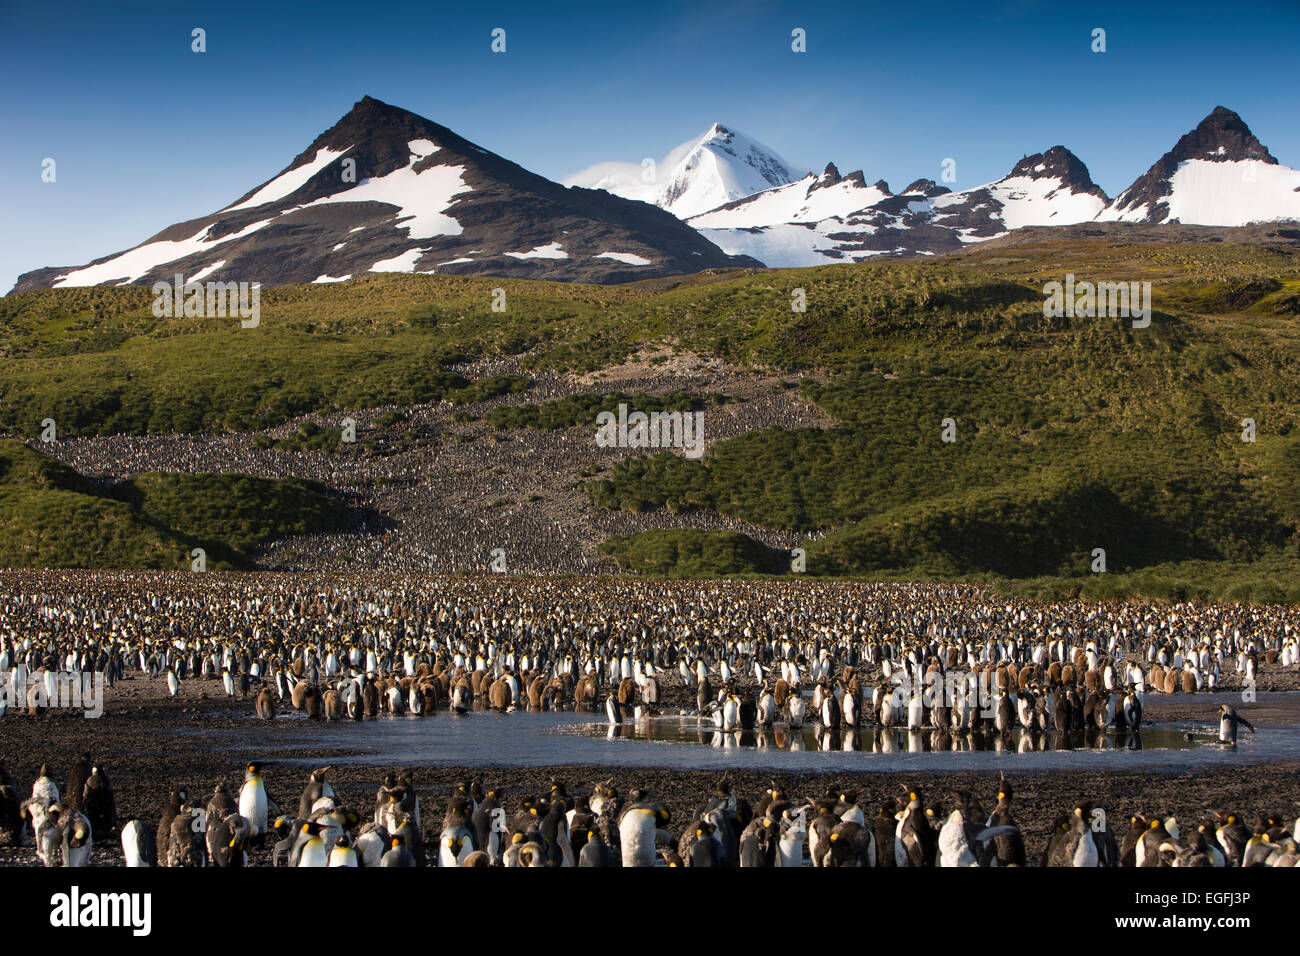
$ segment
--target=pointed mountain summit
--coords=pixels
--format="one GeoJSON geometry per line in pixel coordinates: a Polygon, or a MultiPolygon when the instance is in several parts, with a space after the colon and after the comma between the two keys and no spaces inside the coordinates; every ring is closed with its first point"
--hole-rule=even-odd
{"type": "Polygon", "coordinates": [[[653,203],[683,219],[766,190],[793,182],[805,172],[792,167],[772,149],[729,127],[715,122],[704,134],[677,147],[661,160],[644,164],[617,162],[598,163],[565,180],[566,184],[602,189],[624,197],[653,203]]]}
{"type": "Polygon", "coordinates": [[[1091,179],[1086,166],[1064,146],[1055,146],[1043,153],[1023,157],[1001,180],[957,193],[926,179],[916,180],[901,194],[894,195],[883,178],[868,186],[861,171],[842,177],[833,162],[818,176],[810,175],[793,183],[761,192],[691,218],[688,222],[727,252],[755,257],[771,267],[807,266],[833,262],[858,261],[878,255],[939,254],[1028,225],[1062,225],[1090,221],[1108,203],[1108,197],[1091,179]]]}
{"type": "Polygon", "coordinates": [[[182,274],[189,281],[248,281],[267,286],[341,280],[373,272],[410,272],[533,277],[568,281],[617,282],[756,263],[728,256],[668,212],[597,190],[566,188],[478,146],[437,123],[366,96],[276,176],[212,215],[170,226],[133,249],[79,267],[45,268],[21,275],[14,290],[104,284],[152,284],[182,274]]]}
{"type": "Polygon", "coordinates": [[[1086,165],[1067,148],[1058,144],[1043,153],[1025,157],[1015,165],[1007,178],[1054,179],[1072,194],[1088,194],[1099,198],[1104,202],[1110,201],[1104,191],[1092,181],[1086,165]]]}
{"type": "Polygon", "coordinates": [[[1209,225],[1238,226],[1246,223],[1300,218],[1300,173],[1279,164],[1236,112],[1219,105],[1192,130],[1181,137],[1173,147],[1098,215],[1098,219],[1149,223],[1174,222],[1209,225]]]}

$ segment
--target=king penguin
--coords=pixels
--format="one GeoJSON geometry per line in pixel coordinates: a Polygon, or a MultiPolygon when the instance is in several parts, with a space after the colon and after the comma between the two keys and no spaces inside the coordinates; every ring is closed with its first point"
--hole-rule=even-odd
{"type": "Polygon", "coordinates": [[[139,819],[131,818],[123,826],[121,836],[125,865],[129,868],[155,867],[157,863],[156,845],[154,832],[139,819]]]}
{"type": "Polygon", "coordinates": [[[239,813],[250,823],[250,839],[253,844],[260,847],[264,844],[267,830],[268,800],[260,762],[251,762],[246,767],[245,782],[241,790],[239,801],[239,813]]]}
{"type": "Polygon", "coordinates": [[[1236,745],[1239,725],[1244,726],[1254,734],[1255,729],[1251,723],[1243,717],[1239,715],[1230,704],[1219,704],[1218,710],[1220,717],[1219,742],[1223,744],[1236,745]]]}

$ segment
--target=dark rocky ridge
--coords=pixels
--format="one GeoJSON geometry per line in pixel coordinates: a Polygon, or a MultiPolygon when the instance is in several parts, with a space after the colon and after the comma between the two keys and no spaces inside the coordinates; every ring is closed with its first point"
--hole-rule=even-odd
{"type": "MultiPolygon", "coordinates": [[[[146,286],[181,272],[189,276],[224,258],[226,265],[204,276],[212,281],[256,281],[268,286],[310,282],[318,277],[364,274],[374,263],[417,249],[426,250],[415,263],[415,270],[607,283],[697,272],[706,268],[759,265],[746,257],[730,257],[668,212],[648,204],[616,197],[604,191],[561,186],[474,144],[432,121],[367,96],[331,128],[323,133],[279,175],[309,163],[320,149],[347,150],[346,158],[356,159],[356,184],[342,182],[340,160],[329,163],[290,194],[258,207],[224,212],[169,226],[146,242],[185,240],[207,227],[212,238],[224,237],[275,215],[274,222],[249,235],[158,266],[132,281],[146,286]],[[414,239],[395,219],[394,206],[380,202],[354,202],[295,208],[404,168],[411,160],[409,140],[430,139],[439,149],[412,165],[417,173],[435,166],[463,166],[462,179],[472,189],[457,196],[447,211],[463,228],[461,235],[414,239]],[[527,251],[559,241],[568,259],[518,259],[504,254],[527,251]],[[650,265],[636,266],[597,256],[607,251],[649,259],[650,265]],[[463,257],[473,261],[438,266],[463,257]]],[[[21,275],[13,292],[47,287],[77,267],[42,268],[21,275]]],[[[231,205],[253,197],[260,185],[231,205]]]]}
{"type": "Polygon", "coordinates": [[[1152,223],[1164,222],[1169,216],[1168,204],[1159,201],[1171,192],[1170,180],[1181,163],[1191,160],[1218,162],[1258,160],[1274,166],[1279,163],[1255,136],[1237,113],[1222,106],[1217,107],[1191,131],[1183,135],[1177,143],[1115,200],[1113,208],[1126,211],[1148,205],[1148,212],[1145,221],[1152,223]]]}
{"type": "Polygon", "coordinates": [[[1043,153],[1025,157],[1013,167],[1010,177],[1045,178],[1058,178],[1075,194],[1082,193],[1092,194],[1105,201],[1110,201],[1105,192],[1091,180],[1087,166],[1067,148],[1058,144],[1043,153]]]}

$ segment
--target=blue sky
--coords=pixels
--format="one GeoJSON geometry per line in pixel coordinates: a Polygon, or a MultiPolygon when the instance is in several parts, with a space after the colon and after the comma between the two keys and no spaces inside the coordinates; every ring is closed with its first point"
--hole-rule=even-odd
{"type": "Polygon", "coordinates": [[[1108,194],[1116,195],[1217,104],[1235,109],[1280,162],[1300,168],[1300,2],[1108,4],[1067,0],[916,4],[698,3],[330,3],[39,2],[0,0],[0,291],[9,289],[18,273],[41,266],[77,264],[133,246],[171,223],[211,213],[274,175],[365,93],[420,113],[541,174],[558,180],[594,162],[659,156],[720,120],[769,145],[795,165],[820,169],[828,161],[899,188],[919,177],[939,178],[941,160],[955,158],[959,189],[999,178],[1022,156],[1061,143],[1075,151],[1108,194]],[[492,28],[507,29],[507,53],[489,51],[492,28]],[[207,53],[191,53],[190,30],[207,30],[207,53]],[[1091,30],[1107,29],[1107,53],[1091,53],[1091,30]],[[790,32],[806,29],[808,52],[791,53],[790,32]],[[56,160],[57,182],[41,182],[41,162],[56,160]]]}

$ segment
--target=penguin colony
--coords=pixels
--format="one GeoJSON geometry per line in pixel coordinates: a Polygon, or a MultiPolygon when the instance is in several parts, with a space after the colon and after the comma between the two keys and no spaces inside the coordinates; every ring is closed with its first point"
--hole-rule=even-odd
{"type": "Polygon", "coordinates": [[[858,789],[829,787],[818,797],[793,799],[775,782],[752,804],[721,779],[681,824],[647,792],[634,788],[625,797],[609,782],[595,784],[590,793],[573,794],[555,778],[540,792],[511,799],[501,789],[463,780],[447,801],[439,823],[408,770],[386,772],[371,804],[351,806],[336,794],[325,767],[311,772],[294,806],[283,807],[269,795],[262,763],[248,763],[237,794],[219,784],[207,795],[173,789],[157,824],[130,817],[116,833],[111,784],[87,754],[73,769],[62,792],[43,765],[28,798],[19,804],[14,778],[0,764],[0,821],[16,845],[33,846],[36,859],[47,866],[89,866],[94,843],[119,837],[126,867],[240,867],[249,865],[251,850],[270,849],[272,865],[292,867],[800,867],[977,867],[1038,865],[1052,867],[1294,867],[1300,858],[1300,821],[1264,815],[1251,827],[1233,812],[1219,812],[1186,826],[1170,814],[1130,815],[1124,837],[1118,838],[1103,808],[1085,800],[1056,816],[1048,845],[1039,859],[1028,860],[1009,782],[1003,777],[989,806],[967,790],[955,790],[933,803],[915,786],[873,797],[858,789]]]}
{"type": "Polygon", "coordinates": [[[290,706],[314,718],[336,720],[478,708],[604,710],[611,721],[654,713],[665,691],[681,695],[723,729],[812,719],[830,727],[873,720],[883,726],[967,730],[970,722],[1037,730],[1136,729],[1146,693],[1192,693],[1253,684],[1262,663],[1300,670],[1300,609],[1244,606],[1043,604],[1002,598],[973,586],[794,582],[652,582],[623,579],[450,578],[359,575],[350,583],[305,574],[265,575],[250,580],[211,574],[3,572],[7,589],[0,601],[0,669],[11,689],[28,688],[27,711],[41,710],[31,692],[63,675],[101,673],[108,687],[137,673],[164,680],[173,696],[190,680],[220,681],[224,692],[269,720],[290,706]]]}

